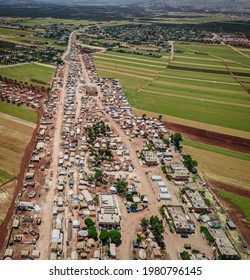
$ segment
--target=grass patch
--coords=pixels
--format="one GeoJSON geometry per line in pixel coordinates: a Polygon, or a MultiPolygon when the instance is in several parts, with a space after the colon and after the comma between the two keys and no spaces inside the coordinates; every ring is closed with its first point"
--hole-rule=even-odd
{"type": "Polygon", "coordinates": [[[230,150],[214,146],[198,142],[196,142],[188,140],[184,140],[183,143],[183,145],[192,147],[203,150],[216,153],[219,154],[231,157],[236,158],[243,160],[250,161],[250,154],[246,154],[230,150]]]}
{"type": "Polygon", "coordinates": [[[17,118],[30,122],[35,123],[37,122],[37,114],[34,110],[24,107],[19,107],[16,105],[4,102],[5,101],[0,101],[0,112],[6,114],[10,115],[17,118]]]}
{"type": "Polygon", "coordinates": [[[249,220],[250,222],[250,199],[224,191],[220,190],[215,191],[217,192],[219,196],[235,206],[240,210],[248,222],[249,220]]]}
{"type": "Polygon", "coordinates": [[[50,86],[54,73],[55,70],[53,68],[41,65],[35,64],[26,64],[22,65],[9,67],[0,68],[0,74],[2,77],[6,77],[15,80],[19,81],[26,82],[29,84],[33,84],[35,86],[42,86],[46,87],[50,86]],[[36,82],[32,81],[36,80],[36,82]]]}
{"type": "Polygon", "coordinates": [[[13,177],[14,179],[14,176],[5,171],[0,169],[0,185],[12,179],[13,177]]]}

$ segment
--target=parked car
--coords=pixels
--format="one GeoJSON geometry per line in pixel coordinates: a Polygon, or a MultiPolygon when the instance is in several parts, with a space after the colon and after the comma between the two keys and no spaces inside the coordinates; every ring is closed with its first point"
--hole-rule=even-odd
{"type": "Polygon", "coordinates": [[[180,234],[181,238],[188,238],[188,234],[186,233],[182,233],[180,234]]]}

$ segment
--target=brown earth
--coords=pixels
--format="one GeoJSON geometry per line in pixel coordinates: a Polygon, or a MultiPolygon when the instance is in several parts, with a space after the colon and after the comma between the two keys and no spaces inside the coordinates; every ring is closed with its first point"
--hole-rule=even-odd
{"type": "Polygon", "coordinates": [[[203,143],[220,147],[240,152],[245,153],[250,153],[250,139],[246,139],[234,136],[223,134],[218,133],[206,130],[196,128],[182,125],[169,122],[165,122],[166,126],[171,130],[181,132],[184,138],[190,140],[203,143]]]}
{"type": "Polygon", "coordinates": [[[216,191],[216,190],[220,189],[231,193],[245,197],[250,198],[250,192],[246,190],[236,188],[229,185],[224,184],[214,181],[210,180],[206,180],[207,183],[210,188],[213,192],[213,193],[219,200],[223,202],[223,203],[226,207],[227,212],[233,221],[240,230],[245,240],[249,245],[250,243],[250,234],[249,236],[250,228],[250,223],[246,221],[245,217],[244,216],[237,207],[232,204],[218,195],[216,191]]]}

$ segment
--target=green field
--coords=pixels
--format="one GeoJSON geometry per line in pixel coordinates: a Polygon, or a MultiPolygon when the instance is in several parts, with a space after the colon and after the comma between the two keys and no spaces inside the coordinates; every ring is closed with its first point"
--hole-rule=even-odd
{"type": "Polygon", "coordinates": [[[12,179],[14,176],[5,171],[0,169],[0,185],[12,179]]]}
{"type": "Polygon", "coordinates": [[[0,74],[2,77],[6,77],[15,80],[19,81],[26,82],[35,86],[40,86],[49,87],[52,80],[55,69],[51,67],[30,63],[32,64],[27,64],[16,66],[0,68],[0,74]]]}
{"type": "Polygon", "coordinates": [[[189,140],[184,140],[183,143],[184,146],[188,146],[203,150],[227,156],[234,158],[237,158],[243,160],[250,161],[250,154],[247,154],[234,151],[218,147],[202,143],[189,140]]]}
{"type": "Polygon", "coordinates": [[[31,33],[29,32],[25,32],[27,31],[20,30],[9,28],[0,28],[0,38],[1,36],[1,35],[8,36],[16,35],[14,36],[21,35],[28,35],[31,33]]]}
{"type": "Polygon", "coordinates": [[[37,122],[37,113],[33,110],[26,107],[18,107],[15,105],[7,103],[3,101],[0,101],[0,112],[6,114],[10,115],[17,118],[30,122],[35,123],[37,122]]]}
{"type": "Polygon", "coordinates": [[[217,190],[218,195],[222,198],[226,200],[230,203],[237,207],[242,213],[248,222],[249,220],[250,222],[250,199],[237,195],[229,193],[225,191],[219,190],[217,190]]]}
{"type": "Polygon", "coordinates": [[[95,62],[98,73],[102,77],[117,77],[125,91],[130,102],[133,107],[139,109],[189,120],[211,125],[219,126],[228,129],[250,132],[250,97],[240,83],[235,78],[243,82],[246,88],[250,88],[250,77],[237,76],[234,78],[230,73],[226,66],[227,65],[232,72],[250,73],[250,63],[240,54],[236,51],[226,46],[218,46],[191,44],[175,44],[175,48],[185,51],[182,53],[175,53],[174,58],[170,65],[185,67],[186,70],[166,68],[170,60],[161,58],[161,59],[137,55],[112,52],[99,53],[95,54],[95,62]],[[211,73],[199,72],[201,69],[214,71],[211,73]],[[196,51],[204,52],[208,55],[201,55],[195,54],[196,51]],[[232,114],[234,119],[228,118],[228,114],[232,114]],[[215,71],[224,71],[225,73],[218,73],[215,71]],[[190,68],[195,71],[189,71],[190,68]]]}
{"type": "Polygon", "coordinates": [[[39,25],[46,25],[54,23],[62,23],[66,25],[86,25],[92,23],[94,23],[94,21],[82,20],[61,19],[51,18],[13,18],[9,17],[4,19],[10,23],[17,23],[22,24],[26,26],[39,25]]]}

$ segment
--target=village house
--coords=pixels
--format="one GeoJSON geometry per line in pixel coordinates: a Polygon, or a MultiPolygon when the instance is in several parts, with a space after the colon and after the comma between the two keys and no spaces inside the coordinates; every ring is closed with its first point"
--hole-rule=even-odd
{"type": "Polygon", "coordinates": [[[166,209],[165,213],[173,222],[175,229],[176,233],[193,233],[195,232],[195,228],[193,223],[188,216],[189,215],[186,215],[182,206],[179,206],[169,205],[164,209],[166,209]]]}
{"type": "Polygon", "coordinates": [[[172,175],[173,180],[178,181],[188,181],[190,177],[190,173],[189,173],[188,169],[181,164],[171,164],[170,167],[171,177],[172,175]]]}
{"type": "Polygon", "coordinates": [[[196,213],[199,213],[203,211],[208,211],[209,209],[209,207],[205,204],[204,200],[201,195],[198,191],[186,190],[185,193],[185,195],[191,204],[193,208],[196,213]]]}
{"type": "Polygon", "coordinates": [[[146,165],[151,166],[158,165],[159,161],[158,157],[155,152],[151,151],[142,151],[142,154],[145,161],[146,165]]]}
{"type": "Polygon", "coordinates": [[[98,210],[98,223],[100,228],[103,229],[118,229],[120,228],[121,216],[118,201],[116,197],[112,195],[100,194],[102,195],[99,195],[100,206],[98,210]]]}

